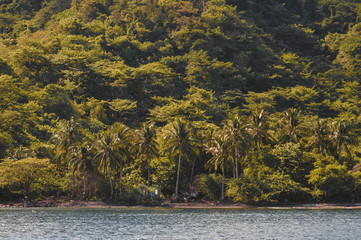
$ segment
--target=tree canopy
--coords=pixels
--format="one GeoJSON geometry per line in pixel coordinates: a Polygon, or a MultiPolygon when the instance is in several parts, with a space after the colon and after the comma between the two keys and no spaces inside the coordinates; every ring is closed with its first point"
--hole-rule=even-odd
{"type": "Polygon", "coordinates": [[[142,201],[152,196],[148,194],[155,185],[162,188],[163,197],[181,194],[188,196],[199,190],[204,199],[228,198],[237,201],[323,201],[360,201],[361,177],[360,123],[361,31],[361,0],[295,0],[289,1],[181,0],[10,0],[0,2],[0,171],[21,171],[22,177],[9,173],[7,181],[0,173],[0,196],[22,196],[19,187],[36,197],[54,194],[70,196],[74,198],[94,198],[124,201],[142,201]],[[48,175],[59,180],[59,184],[49,183],[44,191],[38,187],[44,181],[39,176],[48,175]],[[24,186],[24,177],[30,178],[29,183],[24,186]],[[38,172],[39,177],[27,176],[38,172]]]}

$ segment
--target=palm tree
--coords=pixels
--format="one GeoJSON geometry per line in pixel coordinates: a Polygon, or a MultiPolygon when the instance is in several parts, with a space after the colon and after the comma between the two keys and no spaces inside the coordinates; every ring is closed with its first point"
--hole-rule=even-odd
{"type": "Polygon", "coordinates": [[[68,121],[64,120],[59,122],[59,128],[53,135],[51,139],[51,141],[55,143],[56,156],[57,155],[58,156],[57,161],[59,167],[62,163],[67,163],[69,156],[70,156],[71,148],[75,146],[76,142],[77,144],[81,138],[80,131],[80,124],[75,121],[73,117],[68,121]]]}
{"type": "MultiPolygon", "coordinates": [[[[57,157],[57,167],[63,170],[65,169],[68,163],[73,149],[80,140],[81,139],[80,128],[80,124],[75,121],[72,116],[71,119],[67,121],[65,120],[59,122],[59,129],[55,132],[50,140],[55,143],[55,149],[57,157]]],[[[74,195],[75,185],[75,176],[73,171],[72,173],[72,196],[74,195]]]]}
{"type": "Polygon", "coordinates": [[[246,130],[248,131],[251,136],[252,140],[253,140],[254,148],[259,149],[260,149],[262,145],[272,142],[272,140],[271,136],[267,133],[267,129],[268,127],[266,123],[267,118],[265,114],[263,109],[262,111],[258,113],[258,112],[253,113],[249,116],[248,123],[246,126],[246,130]]]}
{"type": "Polygon", "coordinates": [[[341,121],[336,121],[331,124],[330,135],[330,139],[333,144],[335,148],[335,154],[337,157],[339,163],[341,164],[341,156],[342,148],[343,146],[348,153],[349,153],[349,148],[348,150],[347,144],[351,143],[351,139],[349,135],[348,136],[349,124],[348,126],[345,120],[339,120],[341,121]]]}
{"type": "Polygon", "coordinates": [[[147,162],[147,166],[148,176],[147,174],[148,188],[150,185],[150,159],[158,155],[158,144],[155,139],[156,137],[156,129],[153,123],[149,124],[143,124],[141,128],[141,129],[136,131],[137,137],[136,143],[135,145],[137,149],[137,154],[147,162]]]}
{"type": "Polygon", "coordinates": [[[197,130],[198,129],[193,128],[191,133],[192,135],[195,139],[195,152],[198,153],[196,157],[195,155],[193,158],[191,171],[190,178],[189,190],[192,191],[193,187],[192,186],[193,182],[193,178],[195,170],[196,161],[199,160],[200,160],[201,156],[200,152],[201,153],[203,149],[203,147],[201,143],[203,139],[202,132],[197,130]]]}
{"type": "Polygon", "coordinates": [[[285,131],[283,135],[281,136],[280,141],[283,142],[289,142],[298,143],[299,141],[298,127],[300,123],[299,116],[301,112],[301,111],[295,108],[290,108],[284,112],[284,117],[283,122],[284,120],[284,129],[285,131]]]}
{"type": "Polygon", "coordinates": [[[69,168],[72,172],[73,176],[75,172],[78,172],[79,174],[83,174],[83,193],[84,197],[86,196],[87,182],[88,175],[94,171],[94,163],[91,151],[91,145],[86,143],[81,146],[74,147],[72,150],[69,160],[68,164],[69,168]]]}
{"type": "Polygon", "coordinates": [[[318,119],[312,128],[313,133],[311,146],[312,146],[317,149],[318,152],[324,154],[326,157],[328,154],[328,148],[330,144],[329,135],[329,131],[327,126],[325,123],[325,121],[318,119]]]}
{"type": "Polygon", "coordinates": [[[13,149],[9,149],[6,151],[7,157],[5,158],[9,159],[14,160],[14,161],[30,157],[34,157],[36,156],[36,152],[31,150],[30,148],[26,148],[22,146],[17,147],[19,148],[13,149]]]}
{"type": "Polygon", "coordinates": [[[126,160],[130,158],[129,150],[130,148],[130,129],[125,125],[121,123],[117,122],[115,123],[114,123],[110,129],[111,132],[114,136],[116,145],[116,149],[118,154],[120,158],[119,166],[120,180],[122,177],[122,167],[126,161],[126,160]]]}
{"type": "Polygon", "coordinates": [[[241,154],[242,154],[246,155],[249,149],[250,145],[250,138],[249,134],[245,131],[245,126],[242,122],[240,118],[237,116],[235,117],[227,120],[224,125],[224,133],[229,139],[231,143],[233,152],[234,177],[234,178],[238,178],[239,177],[238,168],[238,162],[239,164],[241,154]]]}
{"type": "Polygon", "coordinates": [[[113,184],[111,176],[111,169],[116,167],[120,165],[120,159],[117,155],[117,143],[118,143],[117,139],[113,133],[106,131],[99,135],[99,136],[95,146],[97,153],[94,159],[97,163],[98,165],[105,174],[108,174],[110,186],[111,194],[110,199],[113,199],[113,195],[114,191],[113,188],[113,184]]]}
{"type": "Polygon", "coordinates": [[[117,122],[111,126],[110,130],[113,135],[114,135],[116,147],[116,150],[119,162],[118,163],[115,167],[119,172],[119,196],[121,195],[122,187],[121,180],[122,182],[123,168],[126,161],[130,159],[130,150],[131,146],[130,141],[130,129],[125,125],[121,123],[117,122]]]}
{"type": "Polygon", "coordinates": [[[232,150],[232,144],[231,140],[224,132],[220,130],[215,138],[210,142],[208,146],[207,151],[213,155],[213,157],[209,159],[205,166],[209,168],[209,169],[214,168],[216,172],[217,171],[219,167],[220,168],[222,172],[222,186],[221,190],[222,200],[224,197],[224,189],[225,171],[226,165],[228,162],[230,153],[232,150]]]}
{"type": "Polygon", "coordinates": [[[198,145],[195,139],[191,134],[190,127],[189,123],[179,118],[172,125],[172,129],[167,131],[166,142],[167,146],[165,152],[170,154],[172,156],[177,156],[178,158],[177,174],[175,192],[175,197],[178,198],[178,190],[180,170],[182,158],[189,159],[190,156],[196,154],[197,150],[196,146],[198,145]]]}

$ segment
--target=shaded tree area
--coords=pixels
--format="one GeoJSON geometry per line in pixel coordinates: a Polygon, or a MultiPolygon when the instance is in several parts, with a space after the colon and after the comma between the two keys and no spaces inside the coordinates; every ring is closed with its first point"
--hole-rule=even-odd
{"type": "Polygon", "coordinates": [[[252,202],[335,201],[361,201],[361,152],[359,148],[361,96],[360,92],[361,0],[289,0],[236,1],[232,0],[128,0],[37,0],[8,0],[0,2],[0,160],[0,197],[6,199],[19,199],[27,195],[33,198],[52,196],[63,196],[74,199],[94,199],[136,203],[154,200],[153,190],[161,188],[163,198],[185,199],[198,193],[198,199],[252,202]]]}

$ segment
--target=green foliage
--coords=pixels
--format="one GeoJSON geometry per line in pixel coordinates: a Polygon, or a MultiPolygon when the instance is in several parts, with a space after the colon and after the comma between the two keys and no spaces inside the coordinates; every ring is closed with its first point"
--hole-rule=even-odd
{"type": "MultiPolygon", "coordinates": [[[[151,180],[152,183],[161,186],[162,192],[167,196],[172,195],[174,192],[174,187],[176,176],[176,165],[175,161],[172,160],[174,159],[169,159],[165,157],[161,158],[156,158],[151,161],[150,166],[152,171],[151,180]]],[[[182,168],[183,172],[182,172],[185,176],[186,174],[187,169],[182,168]]]]}
{"type": "Polygon", "coordinates": [[[350,28],[348,32],[344,34],[330,34],[326,36],[326,43],[332,51],[336,52],[336,57],[334,62],[339,64],[343,66],[347,71],[350,76],[360,77],[360,41],[361,37],[360,33],[361,25],[359,23],[350,28]]]}
{"type": "Polygon", "coordinates": [[[178,118],[172,123],[171,128],[166,130],[166,142],[165,153],[168,154],[172,158],[178,158],[177,169],[177,174],[175,192],[175,196],[178,197],[178,191],[180,172],[182,159],[189,160],[194,157],[197,152],[197,148],[198,143],[192,135],[192,127],[190,123],[180,118],[178,118]]]}
{"type": "Polygon", "coordinates": [[[14,70],[19,76],[23,77],[27,77],[41,85],[45,86],[46,85],[55,82],[58,75],[57,70],[54,65],[45,55],[43,51],[34,47],[30,46],[23,46],[23,47],[16,49],[13,54],[12,59],[12,63],[14,70]]]}
{"type": "Polygon", "coordinates": [[[34,198],[45,196],[52,194],[56,194],[58,190],[59,186],[59,176],[57,175],[55,165],[50,163],[49,159],[26,158],[21,160],[16,161],[10,160],[6,160],[0,163],[0,187],[7,189],[11,192],[34,198]]]}
{"type": "Polygon", "coordinates": [[[351,175],[347,171],[346,167],[337,163],[321,164],[318,161],[316,168],[312,170],[309,176],[309,182],[315,187],[314,196],[316,198],[322,198],[319,200],[328,200],[333,199],[337,201],[348,201],[348,199],[353,198],[351,194],[353,190],[353,179],[351,175]],[[316,190],[320,190],[322,194],[321,194],[316,190]]]}
{"type": "Polygon", "coordinates": [[[262,168],[264,169],[259,169],[259,173],[249,175],[247,174],[241,178],[232,180],[228,183],[228,187],[226,192],[226,196],[230,198],[234,201],[249,202],[296,202],[307,200],[307,195],[306,189],[302,188],[300,184],[292,180],[289,176],[282,173],[278,171],[277,172],[273,172],[266,168],[262,168]]]}
{"type": "Polygon", "coordinates": [[[231,62],[223,62],[216,60],[210,59],[206,52],[202,51],[191,51],[187,56],[188,60],[188,64],[186,67],[186,76],[184,80],[191,86],[195,86],[207,89],[222,91],[222,89],[230,89],[235,87],[242,88],[242,82],[244,82],[240,75],[238,75],[236,70],[231,62]]]}
{"type": "Polygon", "coordinates": [[[287,166],[292,165],[279,155],[281,155],[281,149],[275,150],[277,155],[276,156],[271,153],[269,148],[264,148],[261,150],[256,151],[250,156],[249,165],[243,170],[244,174],[238,179],[230,180],[227,185],[226,196],[236,201],[247,202],[289,202],[302,201],[310,199],[310,195],[308,193],[308,189],[303,186],[297,178],[297,170],[300,171],[299,169],[293,169],[293,172],[287,172],[287,166]]]}
{"type": "Polygon", "coordinates": [[[325,32],[329,31],[330,32],[345,32],[349,26],[349,24],[355,22],[357,15],[355,11],[357,1],[335,1],[319,1],[318,6],[320,14],[323,18],[321,23],[318,23],[321,25],[325,32]]]}
{"type": "Polygon", "coordinates": [[[219,174],[213,173],[208,175],[204,174],[199,175],[195,177],[195,185],[200,194],[203,199],[212,201],[217,200],[221,198],[221,192],[222,176],[219,174]]]}
{"type": "Polygon", "coordinates": [[[59,118],[64,119],[69,119],[75,115],[75,113],[73,109],[73,107],[64,89],[55,84],[51,84],[46,86],[40,94],[41,94],[38,101],[42,106],[43,104],[43,109],[46,113],[50,114],[52,113],[56,113],[59,118]]]}
{"type": "Polygon", "coordinates": [[[250,114],[246,127],[246,129],[249,133],[251,137],[252,141],[252,145],[254,149],[261,149],[261,146],[266,145],[272,142],[272,138],[267,131],[268,130],[267,121],[267,116],[264,110],[258,110],[250,114]]]}
{"type": "Polygon", "coordinates": [[[4,2],[0,3],[0,6],[1,10],[5,12],[9,12],[13,14],[31,14],[34,10],[34,12],[40,9],[41,8],[41,4],[45,1],[41,0],[32,1],[30,0],[22,0],[20,1],[16,1],[4,2]]]}
{"type": "Polygon", "coordinates": [[[304,157],[301,147],[299,143],[295,144],[296,143],[287,143],[280,145],[276,145],[272,152],[275,157],[280,160],[280,167],[283,172],[291,177],[291,179],[306,186],[307,186],[307,179],[306,177],[310,172],[313,169],[312,158],[307,157],[307,153],[304,157]]]}
{"type": "Polygon", "coordinates": [[[25,158],[43,159],[48,157],[52,163],[58,162],[59,183],[46,192],[36,187],[29,191],[35,196],[55,194],[59,192],[74,198],[116,199],[120,201],[144,201],[144,185],[159,184],[165,197],[174,193],[174,186],[180,186],[180,193],[187,194],[195,185],[194,176],[199,175],[205,199],[218,199],[222,193],[222,186],[227,185],[227,195],[230,199],[248,202],[309,200],[308,188],[312,189],[313,200],[342,201],[359,199],[360,185],[359,167],[361,154],[359,149],[361,96],[360,91],[360,32],[361,4],[359,0],[279,1],[191,0],[113,0],[14,0],[0,2],[0,158],[21,161],[25,158]],[[215,174],[207,175],[211,165],[211,171],[223,172],[221,181],[215,174]],[[155,124],[144,125],[149,120],[155,124]]]}
{"type": "Polygon", "coordinates": [[[59,166],[63,166],[67,164],[70,157],[72,153],[72,148],[76,146],[82,138],[80,129],[81,127],[79,123],[74,120],[72,117],[69,121],[63,120],[58,123],[58,129],[56,129],[51,139],[51,140],[55,145],[55,151],[57,158],[57,162],[59,166]]]}
{"type": "Polygon", "coordinates": [[[171,98],[154,98],[154,100],[159,102],[159,105],[154,108],[150,110],[150,119],[156,122],[164,122],[171,121],[176,118],[180,116],[186,119],[194,121],[203,121],[207,120],[213,122],[218,122],[225,118],[225,114],[226,106],[220,103],[216,97],[215,97],[213,92],[198,88],[192,87],[187,90],[188,94],[184,96],[182,100],[178,100],[171,98]]]}
{"type": "Polygon", "coordinates": [[[12,71],[10,67],[4,60],[0,58],[0,75],[5,74],[11,75],[12,71]]]}
{"type": "Polygon", "coordinates": [[[6,156],[6,152],[8,148],[9,149],[13,141],[10,135],[6,133],[1,133],[0,131],[0,159],[2,159],[6,156]]]}
{"type": "Polygon", "coordinates": [[[156,129],[154,125],[155,124],[143,124],[140,130],[136,132],[137,134],[136,144],[135,147],[137,155],[141,157],[141,159],[145,160],[147,164],[147,173],[148,187],[150,187],[150,172],[151,170],[150,165],[150,161],[152,157],[154,157],[158,156],[158,144],[156,141],[156,129]]]}

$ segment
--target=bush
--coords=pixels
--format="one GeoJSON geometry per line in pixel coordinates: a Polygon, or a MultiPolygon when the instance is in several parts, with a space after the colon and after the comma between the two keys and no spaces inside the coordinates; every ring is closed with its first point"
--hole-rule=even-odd
{"type": "Polygon", "coordinates": [[[245,175],[239,179],[234,179],[228,182],[228,186],[226,192],[226,196],[233,199],[233,201],[250,202],[297,202],[306,200],[310,199],[310,195],[307,191],[308,189],[304,188],[298,183],[292,180],[290,176],[278,171],[273,172],[262,169],[262,171],[258,171],[257,174],[251,174],[245,175]]]}
{"type": "Polygon", "coordinates": [[[352,175],[347,172],[347,168],[345,166],[338,163],[332,163],[325,165],[318,166],[313,170],[312,170],[309,176],[309,182],[314,186],[314,190],[313,195],[316,200],[337,201],[349,201],[353,198],[352,194],[354,187],[354,179],[352,175]]]}
{"type": "Polygon", "coordinates": [[[138,184],[136,185],[131,185],[123,186],[119,200],[123,203],[134,204],[139,204],[148,202],[157,201],[159,200],[158,195],[155,194],[157,189],[158,192],[160,190],[156,188],[158,187],[148,187],[142,184],[138,184]]]}
{"type": "Polygon", "coordinates": [[[0,187],[4,189],[8,189],[10,193],[28,196],[32,198],[36,198],[44,196],[54,195],[60,188],[59,183],[59,179],[56,172],[56,166],[51,163],[49,159],[26,158],[18,161],[6,160],[0,163],[0,187]]]}
{"type": "Polygon", "coordinates": [[[221,198],[222,175],[214,173],[208,175],[204,174],[203,174],[196,176],[195,181],[196,185],[195,183],[196,188],[199,192],[201,197],[202,198],[206,200],[217,200],[221,198]]]}

